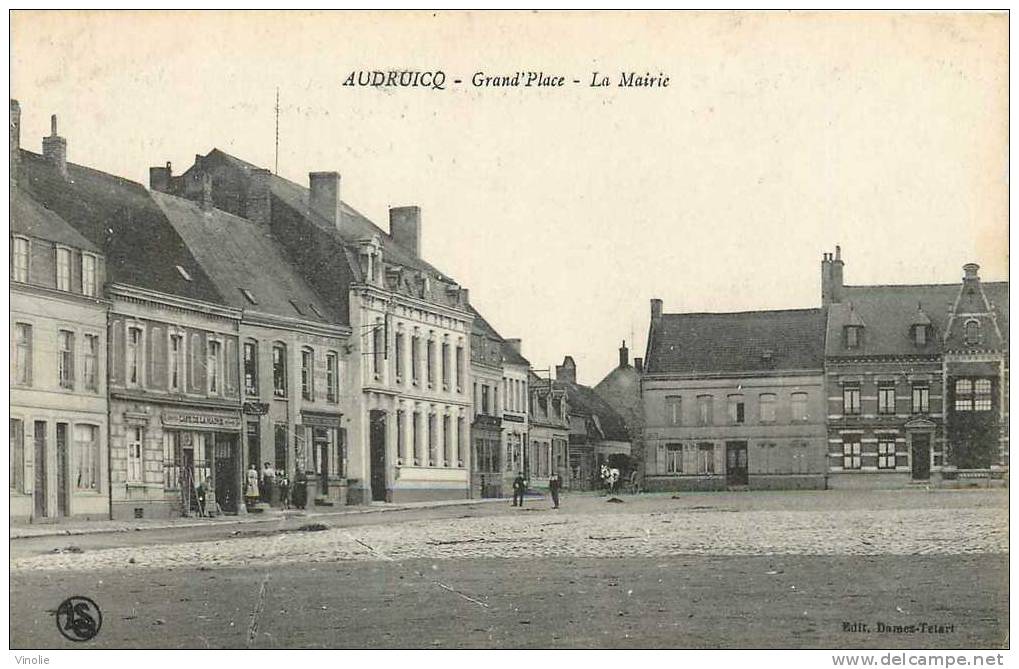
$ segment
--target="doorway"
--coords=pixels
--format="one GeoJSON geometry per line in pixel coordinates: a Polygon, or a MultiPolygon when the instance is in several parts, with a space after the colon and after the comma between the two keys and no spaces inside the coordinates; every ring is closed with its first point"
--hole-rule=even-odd
{"type": "Polygon", "coordinates": [[[47,425],[46,421],[35,421],[34,426],[34,484],[33,488],[34,506],[34,518],[45,518],[47,505],[46,501],[48,492],[47,485],[46,449],[47,425]]]}
{"type": "Polygon", "coordinates": [[[328,498],[330,462],[329,464],[330,436],[328,429],[315,426],[312,430],[314,454],[316,469],[319,479],[319,495],[328,498]]]}
{"type": "Polygon", "coordinates": [[[69,464],[68,451],[68,423],[56,423],[56,484],[57,500],[56,517],[65,517],[69,515],[68,485],[69,477],[68,468],[69,464]]]}
{"type": "Polygon", "coordinates": [[[371,488],[372,501],[386,501],[386,426],[385,411],[373,410],[369,412],[370,430],[370,446],[371,488]]]}
{"type": "Polygon", "coordinates": [[[913,433],[911,439],[912,480],[929,480],[931,471],[930,462],[930,433],[913,433]]]}
{"type": "Polygon", "coordinates": [[[748,474],[748,455],[747,442],[743,441],[733,442],[726,442],[726,455],[727,459],[726,476],[728,485],[739,486],[748,485],[749,481],[748,474]]]}
{"type": "Polygon", "coordinates": [[[220,433],[215,435],[214,454],[215,487],[216,501],[223,513],[236,513],[238,497],[237,490],[237,481],[239,470],[236,454],[236,440],[234,436],[220,433]]]}

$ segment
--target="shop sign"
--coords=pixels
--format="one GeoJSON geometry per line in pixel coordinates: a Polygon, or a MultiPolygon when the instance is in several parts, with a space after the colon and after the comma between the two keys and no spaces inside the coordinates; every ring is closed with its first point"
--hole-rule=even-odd
{"type": "Polygon", "coordinates": [[[163,426],[196,429],[219,430],[240,430],[241,424],[240,415],[232,414],[180,411],[163,411],[162,418],[163,426]]]}
{"type": "Polygon", "coordinates": [[[504,413],[502,417],[504,421],[520,423],[524,423],[525,421],[524,417],[512,414],[504,413]]]}
{"type": "Polygon", "coordinates": [[[309,427],[315,427],[338,428],[341,426],[341,414],[314,413],[302,411],[302,425],[309,427]]]}

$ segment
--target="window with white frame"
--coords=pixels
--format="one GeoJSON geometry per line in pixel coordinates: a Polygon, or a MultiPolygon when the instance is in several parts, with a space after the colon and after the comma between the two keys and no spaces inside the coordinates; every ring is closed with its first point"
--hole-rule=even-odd
{"type": "Polygon", "coordinates": [[[462,392],[464,385],[464,350],[463,346],[459,345],[456,348],[456,355],[455,359],[456,369],[456,386],[458,392],[462,392]]]}
{"type": "Polygon", "coordinates": [[[732,394],[727,397],[727,402],[729,418],[730,423],[741,424],[745,423],[745,405],[743,395],[739,394],[732,394]]]}
{"type": "Polygon", "coordinates": [[[93,297],[97,295],[97,260],[95,255],[82,253],[82,259],[81,278],[83,295],[93,297]]]}
{"type": "Polygon", "coordinates": [[[894,436],[880,436],[878,439],[878,469],[894,469],[896,465],[896,455],[895,457],[896,447],[894,436]]]}
{"type": "Polygon", "coordinates": [[[24,489],[24,423],[22,419],[10,418],[10,477],[9,482],[11,490],[20,491],[24,489]]]}
{"type": "Polygon", "coordinates": [[[97,490],[99,486],[100,471],[99,466],[99,456],[98,427],[91,425],[78,424],[74,426],[75,446],[75,485],[78,490],[97,490]]]}
{"type": "Polygon", "coordinates": [[[929,386],[926,384],[914,384],[912,388],[912,413],[917,414],[924,414],[929,413],[929,386]]]}
{"type": "Polygon", "coordinates": [[[895,382],[882,381],[878,385],[878,413],[884,415],[890,415],[895,413],[895,382]]]}
{"type": "Polygon", "coordinates": [[[450,371],[450,345],[446,342],[441,343],[441,357],[440,361],[441,367],[441,376],[443,387],[444,389],[448,389],[451,375],[450,371]]]}
{"type": "Polygon", "coordinates": [[[955,382],[955,402],[954,406],[956,411],[972,411],[973,407],[973,383],[971,379],[957,379],[955,382]]]}
{"type": "Polygon", "coordinates": [[[135,426],[128,429],[128,463],[127,481],[131,483],[140,483],[144,482],[144,442],[145,431],[143,427],[137,427],[135,426]]]}
{"type": "Polygon", "coordinates": [[[258,344],[254,341],[248,341],[243,343],[243,366],[245,395],[250,396],[258,396],[258,344]]]}
{"type": "Polygon", "coordinates": [[[29,239],[22,237],[12,237],[12,255],[11,276],[14,281],[24,282],[28,282],[29,278],[30,246],[29,239]]]}
{"type": "Polygon", "coordinates": [[[713,424],[713,410],[712,412],[713,398],[711,395],[699,395],[697,398],[698,424],[704,426],[713,424]]]}
{"type": "Polygon", "coordinates": [[[862,447],[859,435],[843,435],[843,469],[849,470],[861,468],[862,447]]]}
{"type": "Polygon", "coordinates": [[[676,426],[682,425],[682,400],[681,396],[668,396],[665,398],[666,408],[666,418],[669,425],[676,426]]]}
{"type": "Polygon", "coordinates": [[[435,383],[435,342],[433,339],[429,339],[427,343],[426,354],[426,379],[429,386],[430,387],[435,383]]]}
{"type": "Polygon", "coordinates": [[[83,380],[85,389],[91,391],[98,391],[98,376],[99,336],[91,334],[85,334],[83,340],[83,380]]]}
{"type": "Polygon", "coordinates": [[[180,392],[184,391],[184,378],[185,380],[184,363],[185,358],[184,351],[184,347],[185,343],[184,336],[180,334],[170,334],[169,339],[169,387],[171,391],[180,392]]]}
{"type": "Polygon", "coordinates": [[[715,470],[715,449],[713,444],[709,443],[700,443],[697,448],[697,474],[714,474],[715,470]]]}
{"type": "Polygon", "coordinates": [[[57,290],[66,291],[71,291],[71,253],[70,249],[63,247],[57,247],[55,251],[56,255],[56,286],[57,290]]]}
{"type": "Polygon", "coordinates": [[[844,415],[859,415],[861,411],[860,398],[860,388],[858,384],[847,383],[843,387],[843,411],[844,415]]]}
{"type": "Polygon", "coordinates": [[[420,347],[420,337],[415,333],[411,338],[411,373],[412,381],[415,385],[419,382],[420,376],[420,366],[421,362],[420,347]]]}
{"type": "Polygon", "coordinates": [[[272,351],[273,379],[274,396],[279,397],[286,397],[287,393],[286,349],[283,344],[278,343],[273,345],[272,351]]]}
{"type": "Polygon", "coordinates": [[[372,333],[372,360],[373,364],[372,371],[376,378],[381,377],[386,344],[385,339],[385,329],[381,319],[377,318],[372,333]]]}
{"type": "Polygon", "coordinates": [[[990,379],[975,379],[973,386],[974,388],[974,411],[990,411],[992,408],[992,384],[990,379]]]}
{"type": "Polygon", "coordinates": [[[760,394],[760,418],[762,422],[767,423],[775,422],[776,418],[776,395],[769,393],[760,394]]]}
{"type": "Polygon", "coordinates": [[[32,325],[25,323],[16,323],[14,327],[14,347],[12,363],[12,381],[17,385],[30,386],[32,382],[32,366],[33,332],[32,325]]]}
{"type": "Polygon", "coordinates": [[[394,354],[395,358],[394,363],[395,376],[398,383],[401,382],[404,376],[404,349],[405,351],[404,339],[405,335],[402,331],[398,331],[394,337],[394,354]]]}
{"type": "Polygon", "coordinates": [[[223,355],[222,357],[222,342],[213,339],[209,339],[207,345],[207,362],[206,366],[207,384],[207,389],[210,394],[218,394],[221,392],[223,355]]]}
{"type": "Polygon", "coordinates": [[[75,370],[74,355],[74,333],[66,330],[60,330],[58,333],[58,367],[59,387],[66,389],[74,389],[75,370]]]}
{"type": "Polygon", "coordinates": [[[338,403],[339,372],[338,364],[338,355],[334,352],[328,352],[326,356],[326,365],[327,401],[331,403],[338,403]]]}
{"type": "Polygon", "coordinates": [[[802,422],[809,420],[808,405],[808,394],[804,392],[795,392],[791,394],[791,416],[793,421],[802,422]]]}
{"type": "Polygon", "coordinates": [[[428,421],[427,437],[428,443],[428,466],[434,466],[437,462],[438,453],[437,450],[437,419],[435,414],[428,414],[428,421]]]}
{"type": "Polygon", "coordinates": [[[671,474],[679,474],[683,473],[683,448],[682,444],[666,444],[665,463],[666,473],[671,474]]]}
{"type": "Polygon", "coordinates": [[[301,350],[301,378],[302,398],[311,402],[314,397],[314,353],[312,349],[306,347],[301,350]]]}
{"type": "Polygon", "coordinates": [[[142,384],[142,376],[144,353],[144,346],[143,329],[132,326],[127,328],[126,349],[126,379],[129,386],[136,387],[142,384]]]}

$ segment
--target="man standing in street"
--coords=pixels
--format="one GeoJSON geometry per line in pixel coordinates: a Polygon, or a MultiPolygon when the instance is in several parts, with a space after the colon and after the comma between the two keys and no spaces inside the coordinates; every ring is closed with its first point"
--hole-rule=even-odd
{"type": "Polygon", "coordinates": [[[518,473],[513,482],[513,506],[523,506],[523,502],[524,492],[526,488],[526,484],[522,473],[518,473]]]}
{"type": "Polygon", "coordinates": [[[549,479],[549,489],[555,509],[559,509],[559,494],[561,486],[561,481],[558,472],[553,472],[549,479]]]}

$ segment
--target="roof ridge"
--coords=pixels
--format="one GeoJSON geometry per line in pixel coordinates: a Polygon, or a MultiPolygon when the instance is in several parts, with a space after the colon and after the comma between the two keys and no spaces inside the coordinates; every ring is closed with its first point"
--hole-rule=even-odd
{"type": "Polygon", "coordinates": [[[752,315],[768,314],[807,313],[815,313],[820,314],[824,310],[819,307],[805,308],[772,309],[720,312],[674,312],[662,313],[663,317],[668,316],[729,316],[752,315]]]}

